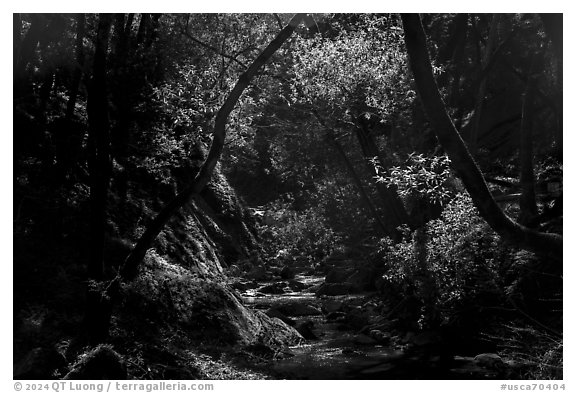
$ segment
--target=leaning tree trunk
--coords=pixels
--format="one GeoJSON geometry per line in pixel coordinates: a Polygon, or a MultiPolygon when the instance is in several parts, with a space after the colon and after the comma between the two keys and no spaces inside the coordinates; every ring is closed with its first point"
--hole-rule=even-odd
{"type": "Polygon", "coordinates": [[[538,232],[520,225],[505,214],[496,203],[489,190],[482,174],[449,116],[435,81],[427,48],[427,39],[420,18],[419,14],[402,14],[406,46],[412,71],[415,79],[417,89],[425,110],[440,143],[448,154],[454,168],[464,184],[480,214],[494,230],[504,238],[524,248],[548,255],[556,261],[562,262],[562,235],[538,232]]]}
{"type": "Polygon", "coordinates": [[[228,117],[243,92],[247,87],[258,71],[271,57],[291,35],[303,18],[304,14],[296,14],[285,27],[254,61],[240,77],[217,114],[215,120],[212,143],[207,156],[199,171],[189,186],[177,195],[169,204],[164,207],[147,227],[134,248],[121,266],[117,275],[108,285],[105,291],[98,296],[92,296],[88,299],[89,307],[93,308],[92,315],[96,316],[90,336],[92,340],[101,340],[108,335],[112,306],[119,296],[120,282],[132,280],[137,274],[139,266],[148,250],[159,233],[176,212],[204,189],[211,177],[222,151],[226,134],[226,125],[228,117]]]}
{"type": "Polygon", "coordinates": [[[159,213],[146,229],[134,248],[127,258],[120,270],[120,276],[126,280],[132,279],[137,274],[137,268],[158,234],[175,212],[187,203],[206,186],[219,159],[224,145],[227,119],[242,94],[258,71],[289,37],[303,18],[303,14],[296,14],[289,23],[253,62],[241,76],[216,115],[212,143],[207,157],[196,176],[190,185],[180,193],[165,207],[159,213]]]}

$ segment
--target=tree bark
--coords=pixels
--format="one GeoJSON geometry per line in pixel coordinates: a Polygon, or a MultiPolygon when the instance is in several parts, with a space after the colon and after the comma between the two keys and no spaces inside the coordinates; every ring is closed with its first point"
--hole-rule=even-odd
{"type": "Polygon", "coordinates": [[[535,84],[534,76],[530,75],[522,99],[522,116],[520,134],[520,152],[519,156],[520,162],[520,183],[521,187],[520,210],[519,222],[524,225],[531,221],[537,214],[537,209],[534,180],[533,155],[533,126],[534,96],[533,92],[535,84]]]}
{"type": "Polygon", "coordinates": [[[427,48],[427,39],[418,14],[402,14],[406,45],[410,64],[415,80],[418,92],[428,117],[441,144],[451,159],[453,167],[464,184],[480,214],[494,230],[504,238],[523,248],[529,249],[542,254],[546,254],[556,261],[562,263],[562,235],[538,232],[525,227],[512,220],[501,210],[490,193],[482,174],[448,115],[446,108],[435,81],[427,48]]]}
{"type": "Polygon", "coordinates": [[[17,68],[17,64],[21,41],[22,27],[22,21],[20,13],[14,13],[13,16],[13,62],[14,72],[17,68]]]}
{"type": "Polygon", "coordinates": [[[90,199],[91,211],[90,221],[91,235],[90,258],[88,266],[88,273],[90,278],[98,280],[103,279],[103,254],[107,207],[107,198],[110,179],[110,134],[109,129],[106,66],[106,62],[111,21],[111,15],[102,13],[99,18],[93,66],[93,73],[89,89],[87,106],[89,130],[90,168],[90,199]]]}
{"type": "Polygon", "coordinates": [[[556,106],[556,144],[555,148],[557,157],[560,162],[563,158],[563,14],[540,14],[540,18],[542,19],[546,35],[550,38],[557,62],[556,67],[557,76],[556,81],[555,108],[556,106]]]}
{"type": "Polygon", "coordinates": [[[76,35],[76,47],[75,49],[76,61],[70,92],[69,99],[67,103],[66,118],[69,122],[71,120],[74,114],[79,88],[82,77],[85,57],[84,52],[84,47],[83,43],[85,32],[85,14],[79,13],[76,17],[77,28],[76,35]]]}
{"type": "Polygon", "coordinates": [[[472,156],[476,155],[483,107],[485,99],[488,75],[486,71],[493,55],[494,49],[496,43],[497,37],[498,26],[501,18],[500,14],[493,14],[488,37],[481,63],[480,78],[474,114],[473,123],[470,132],[468,144],[468,147],[472,156]]]}

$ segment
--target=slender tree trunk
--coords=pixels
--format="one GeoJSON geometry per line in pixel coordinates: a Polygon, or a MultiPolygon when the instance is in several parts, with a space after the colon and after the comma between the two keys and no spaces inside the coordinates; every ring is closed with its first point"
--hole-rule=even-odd
{"type": "Polygon", "coordinates": [[[33,59],[36,49],[37,48],[43,33],[46,29],[47,24],[45,16],[41,14],[32,14],[31,17],[30,27],[22,39],[19,45],[18,52],[14,61],[15,66],[13,74],[14,86],[14,98],[17,99],[34,94],[30,80],[26,77],[28,65],[33,59]]]}
{"type": "Polygon", "coordinates": [[[13,70],[16,71],[21,41],[22,27],[22,21],[20,13],[14,13],[13,16],[13,70]]]}
{"type": "Polygon", "coordinates": [[[466,43],[466,39],[468,35],[468,26],[469,14],[458,14],[454,20],[452,32],[454,38],[451,40],[454,46],[450,57],[446,56],[445,60],[450,62],[453,66],[452,71],[452,79],[449,92],[449,104],[451,108],[456,108],[455,118],[456,120],[456,126],[459,130],[462,124],[463,112],[462,106],[458,105],[461,96],[460,89],[462,74],[462,59],[465,54],[466,43]]]}
{"type": "Polygon", "coordinates": [[[134,13],[129,13],[127,17],[126,23],[124,27],[124,33],[128,38],[130,35],[134,18],[134,13]]]}
{"type": "Polygon", "coordinates": [[[525,227],[515,222],[504,213],[496,203],[487,186],[482,174],[468,150],[464,142],[449,117],[435,81],[427,48],[426,37],[418,14],[402,14],[406,45],[409,57],[409,61],[416,82],[416,86],[429,119],[440,142],[452,161],[452,165],[463,182],[480,214],[496,232],[506,239],[523,248],[531,249],[536,252],[548,255],[556,261],[562,262],[562,236],[555,234],[538,232],[525,227]]]}
{"type": "Polygon", "coordinates": [[[109,129],[106,64],[109,36],[111,25],[111,16],[107,14],[100,14],[97,33],[94,58],[93,73],[89,88],[87,107],[89,128],[90,170],[90,194],[91,216],[90,220],[91,236],[90,258],[88,266],[89,277],[98,280],[103,279],[103,254],[107,207],[107,198],[109,186],[111,165],[110,158],[110,133],[109,129]]]}
{"type": "Polygon", "coordinates": [[[122,163],[127,155],[127,149],[130,139],[130,127],[133,116],[133,92],[130,87],[131,79],[129,76],[132,67],[129,66],[127,53],[131,53],[131,48],[129,48],[129,28],[125,28],[127,23],[124,14],[116,14],[114,25],[114,32],[111,63],[113,64],[114,73],[111,81],[115,87],[112,92],[111,99],[116,108],[116,119],[115,126],[112,131],[112,137],[111,141],[113,150],[113,156],[122,163]]]}
{"type": "Polygon", "coordinates": [[[555,134],[556,144],[555,149],[558,160],[562,162],[563,156],[563,14],[540,14],[547,36],[550,38],[557,62],[556,65],[556,71],[557,75],[556,82],[555,104],[556,108],[556,136],[555,134]]]}
{"type": "Polygon", "coordinates": [[[70,92],[69,99],[67,103],[66,118],[68,121],[72,120],[76,104],[80,84],[82,77],[85,57],[84,52],[84,47],[83,43],[85,32],[85,15],[81,13],[76,16],[77,29],[76,34],[76,47],[75,49],[76,61],[70,92]]]}
{"type": "Polygon", "coordinates": [[[34,56],[34,52],[40,41],[42,34],[46,27],[46,20],[44,16],[40,14],[32,14],[31,19],[31,23],[29,28],[21,43],[16,63],[17,65],[14,74],[20,77],[24,75],[27,66],[34,56]]]}
{"type": "Polygon", "coordinates": [[[370,199],[353,165],[348,158],[345,151],[337,140],[335,132],[332,128],[328,127],[316,112],[314,112],[315,117],[326,130],[326,137],[331,143],[340,156],[350,176],[354,182],[369,214],[375,221],[383,234],[388,234],[388,231],[374,205],[370,199]]]}
{"type": "Polygon", "coordinates": [[[474,156],[476,155],[483,108],[486,94],[488,76],[486,71],[491,60],[496,42],[499,23],[501,18],[500,14],[493,14],[492,20],[487,41],[482,58],[481,65],[480,79],[474,113],[474,118],[469,137],[468,146],[470,153],[474,156]]]}
{"type": "Polygon", "coordinates": [[[137,45],[141,45],[144,41],[150,20],[150,15],[145,13],[142,13],[137,34],[136,41],[137,45]]]}
{"type": "MultiPolygon", "coordinates": [[[[387,234],[393,239],[398,240],[400,235],[397,230],[400,225],[407,224],[411,225],[409,217],[403,204],[394,186],[389,187],[383,183],[379,182],[375,182],[377,191],[380,196],[382,203],[387,234]]],[[[358,126],[355,130],[357,138],[366,161],[367,169],[374,179],[379,175],[371,160],[377,158],[381,166],[387,167],[389,163],[381,154],[368,128],[364,122],[360,121],[358,126]]]]}
{"type": "Polygon", "coordinates": [[[263,51],[240,77],[224,103],[216,115],[212,143],[207,157],[196,176],[190,185],[165,207],[159,213],[146,229],[134,248],[125,261],[119,272],[120,277],[125,280],[130,280],[137,274],[138,268],[146,253],[159,233],[177,210],[178,210],[203,189],[210,180],[213,171],[220,157],[224,144],[228,117],[242,94],[258,71],[291,35],[294,30],[303,18],[303,14],[296,14],[289,23],[263,51]]]}
{"type": "Polygon", "coordinates": [[[519,156],[520,162],[520,173],[521,197],[519,202],[520,210],[519,222],[524,225],[531,221],[537,214],[537,207],[535,193],[534,177],[533,158],[533,130],[534,96],[533,92],[535,84],[534,76],[530,75],[522,98],[522,116],[520,134],[520,152],[519,156]]]}

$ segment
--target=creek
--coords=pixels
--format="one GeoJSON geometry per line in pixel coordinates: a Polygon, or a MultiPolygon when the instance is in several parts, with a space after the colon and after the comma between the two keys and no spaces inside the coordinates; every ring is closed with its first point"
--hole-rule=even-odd
{"type": "MultiPolygon", "coordinates": [[[[290,349],[289,356],[269,362],[269,370],[274,377],[280,379],[458,379],[494,378],[495,374],[489,370],[479,368],[473,364],[470,358],[458,357],[446,363],[440,354],[421,352],[410,350],[398,344],[400,340],[390,340],[390,332],[386,332],[388,339],[378,342],[349,323],[354,316],[346,312],[330,313],[326,306],[342,304],[342,311],[359,310],[366,312],[366,304],[370,304],[371,293],[348,295],[317,297],[312,290],[325,280],[323,276],[296,275],[295,280],[310,287],[300,291],[288,291],[277,294],[264,294],[255,289],[243,290],[241,295],[245,304],[252,309],[263,311],[272,309],[293,310],[288,316],[295,326],[307,324],[311,333],[316,337],[290,349]],[[317,313],[309,312],[314,309],[322,311],[317,313]]],[[[280,282],[275,280],[262,283],[260,288],[280,282]]]]}

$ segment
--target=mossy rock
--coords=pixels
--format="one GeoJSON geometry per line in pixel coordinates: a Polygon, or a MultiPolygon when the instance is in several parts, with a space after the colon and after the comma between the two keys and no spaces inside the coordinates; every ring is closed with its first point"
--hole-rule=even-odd
{"type": "Polygon", "coordinates": [[[176,324],[192,339],[216,345],[247,345],[258,342],[274,346],[295,345],[303,339],[296,330],[275,318],[271,318],[260,312],[249,310],[242,304],[235,293],[222,282],[211,279],[204,279],[180,266],[168,263],[165,259],[153,254],[148,256],[145,265],[136,279],[125,288],[123,313],[139,316],[145,315],[156,324],[176,324]]]}

